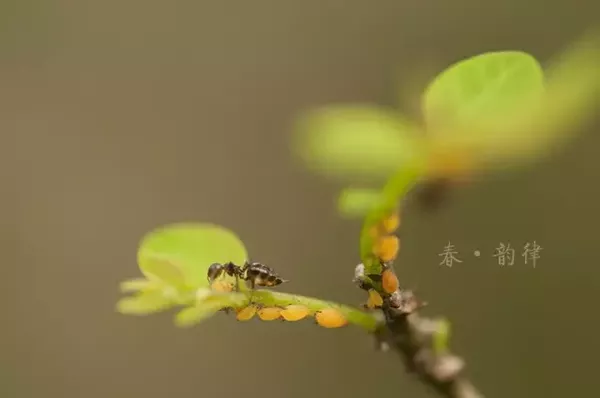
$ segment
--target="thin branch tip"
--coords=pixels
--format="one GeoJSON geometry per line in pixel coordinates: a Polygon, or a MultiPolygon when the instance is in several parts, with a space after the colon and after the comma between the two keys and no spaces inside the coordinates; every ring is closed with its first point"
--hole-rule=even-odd
{"type": "MultiPolygon", "coordinates": [[[[420,300],[412,290],[400,288],[388,295],[382,291],[383,303],[381,310],[383,314],[383,322],[375,333],[376,347],[383,352],[393,350],[403,358],[408,371],[415,373],[428,385],[434,388],[442,395],[449,398],[485,398],[463,374],[467,363],[460,357],[450,352],[447,347],[449,324],[445,318],[433,319],[421,316],[418,311],[428,303],[420,300]]],[[[355,267],[355,283],[364,290],[365,268],[362,263],[355,267]]]]}

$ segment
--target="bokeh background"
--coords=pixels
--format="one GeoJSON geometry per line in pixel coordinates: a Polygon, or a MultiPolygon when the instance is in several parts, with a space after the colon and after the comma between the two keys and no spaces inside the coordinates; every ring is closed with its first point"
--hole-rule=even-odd
{"type": "MultiPolygon", "coordinates": [[[[401,86],[410,94],[418,76],[427,78],[458,59],[489,50],[522,49],[545,61],[599,20],[600,4],[596,0],[416,1],[305,1],[7,0],[0,3],[0,167],[3,177],[1,245],[2,326],[0,330],[0,397],[33,398],[234,396],[255,397],[431,397],[435,395],[406,373],[397,356],[375,352],[371,338],[356,327],[328,331],[308,322],[295,324],[250,322],[242,325],[222,314],[188,331],[174,328],[171,313],[137,318],[115,313],[119,281],[138,275],[135,258],[138,241],[148,230],[166,223],[191,220],[217,222],[240,234],[253,258],[272,265],[291,281],[285,290],[359,305],[365,296],[350,283],[358,255],[359,223],[338,218],[333,201],[340,186],[305,171],[289,154],[290,127],[296,114],[305,108],[342,100],[396,104],[401,86]]],[[[415,287],[431,304],[427,313],[448,315],[453,325],[453,348],[467,359],[470,376],[487,397],[561,397],[597,393],[600,267],[598,263],[598,125],[550,161],[514,174],[495,176],[457,192],[450,203],[434,215],[409,208],[402,228],[403,250],[397,266],[403,285],[415,287]],[[491,254],[501,241],[518,249],[514,267],[501,268],[491,254]],[[536,268],[524,264],[520,252],[524,244],[535,240],[543,249],[536,268]],[[464,262],[450,268],[439,266],[439,255],[450,240],[464,262]]],[[[402,103],[408,109],[417,99],[417,90],[402,103]]]]}

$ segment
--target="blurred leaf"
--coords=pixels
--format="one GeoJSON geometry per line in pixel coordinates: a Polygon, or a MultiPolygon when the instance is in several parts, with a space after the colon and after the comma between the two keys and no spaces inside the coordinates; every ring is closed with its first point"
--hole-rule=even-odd
{"type": "Polygon", "coordinates": [[[465,157],[466,162],[481,168],[505,168],[519,166],[526,162],[532,162],[550,154],[577,134],[581,126],[593,118],[598,108],[598,96],[600,92],[600,35],[590,35],[569,48],[554,59],[547,70],[544,84],[539,66],[535,60],[526,54],[515,52],[484,54],[459,63],[440,75],[427,90],[424,97],[424,107],[433,151],[445,157],[450,152],[465,157]],[[478,67],[487,71],[477,75],[478,67]]]}
{"type": "Polygon", "coordinates": [[[123,314],[132,315],[145,315],[162,311],[170,308],[173,304],[171,300],[163,294],[162,290],[152,290],[143,292],[131,297],[122,298],[117,304],[117,311],[123,314]]]}
{"type": "Polygon", "coordinates": [[[412,163],[422,155],[424,150],[422,138],[417,128],[395,111],[368,105],[350,104],[324,107],[306,113],[298,122],[296,140],[293,145],[297,153],[307,165],[317,171],[334,177],[355,179],[366,178],[370,180],[374,178],[379,179],[386,177],[407,163],[412,163]]]}
{"type": "MultiPolygon", "coordinates": [[[[599,104],[600,92],[600,33],[593,36],[587,36],[570,47],[551,61],[546,73],[547,77],[546,92],[541,103],[523,110],[518,121],[517,127],[511,135],[516,138],[508,143],[513,143],[511,157],[513,161],[519,160],[534,160],[539,157],[552,154],[553,150],[566,143],[580,132],[581,127],[594,118],[600,108],[599,104]]],[[[504,142],[497,140],[494,145],[509,147],[504,142]]],[[[511,136],[503,139],[508,140],[511,136]]]]}
{"type": "Polygon", "coordinates": [[[121,292],[125,293],[134,292],[156,288],[157,286],[156,282],[148,279],[140,278],[128,280],[121,282],[120,287],[121,292]]]}
{"type": "Polygon", "coordinates": [[[540,98],[544,87],[543,72],[538,62],[529,54],[517,51],[501,51],[481,54],[459,62],[451,66],[438,75],[426,89],[423,98],[423,111],[428,130],[431,134],[469,134],[474,130],[486,130],[497,123],[503,117],[511,117],[523,104],[540,98]]]}
{"type": "Polygon", "coordinates": [[[341,192],[338,201],[338,209],[342,215],[350,217],[358,217],[363,216],[376,206],[382,201],[382,195],[380,191],[372,189],[348,188],[341,192]]]}
{"type": "Polygon", "coordinates": [[[178,285],[183,279],[187,286],[193,288],[208,286],[206,274],[209,266],[213,263],[218,262],[224,263],[230,261],[241,265],[247,258],[247,253],[244,245],[241,241],[232,231],[217,225],[205,223],[179,223],[161,227],[149,233],[143,238],[138,251],[138,263],[141,270],[148,278],[157,277],[167,283],[178,285]]]}
{"type": "Polygon", "coordinates": [[[248,301],[245,295],[238,293],[215,293],[197,301],[195,305],[186,308],[177,313],[175,317],[175,324],[180,327],[189,327],[199,323],[215,314],[221,309],[229,307],[236,308],[244,305],[248,301]]]}
{"type": "Polygon", "coordinates": [[[149,279],[161,281],[167,284],[175,286],[180,286],[185,285],[185,277],[183,271],[178,264],[170,260],[168,255],[162,256],[157,254],[147,258],[144,263],[144,273],[149,279]]]}

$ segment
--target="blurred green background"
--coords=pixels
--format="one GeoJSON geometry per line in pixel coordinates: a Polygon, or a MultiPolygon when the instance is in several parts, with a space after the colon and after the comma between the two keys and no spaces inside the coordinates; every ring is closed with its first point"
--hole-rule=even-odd
{"type": "MultiPolygon", "coordinates": [[[[166,396],[325,397],[399,396],[416,398],[436,396],[407,373],[396,356],[374,352],[372,340],[356,327],[328,331],[306,322],[296,324],[251,322],[243,325],[221,315],[189,330],[176,329],[170,313],[138,318],[116,314],[119,281],[139,275],[135,260],[138,241],[148,230],[165,223],[189,220],[217,222],[239,233],[253,258],[271,265],[291,281],[285,290],[358,305],[366,297],[350,283],[358,255],[359,223],[340,220],[335,211],[335,196],[341,187],[309,173],[290,158],[290,125],[299,110],[332,102],[363,101],[394,104],[398,98],[397,76],[410,95],[417,77],[426,79],[458,59],[489,50],[522,49],[545,61],[599,20],[600,4],[596,1],[396,1],[160,1],[11,0],[0,5],[1,154],[3,227],[0,233],[4,257],[1,269],[3,316],[0,337],[0,397],[162,397],[166,396]]],[[[397,267],[403,285],[415,287],[432,304],[427,313],[446,315],[453,323],[453,348],[467,359],[472,380],[489,397],[558,397],[596,393],[599,318],[595,304],[600,286],[600,270],[597,266],[598,167],[596,127],[548,163],[510,175],[500,175],[457,192],[449,205],[433,216],[409,208],[401,232],[403,248],[397,267]],[[491,255],[500,242],[511,242],[518,256],[512,268],[501,268],[491,255]],[[519,250],[534,239],[543,249],[536,268],[523,264],[519,250]],[[449,268],[439,266],[441,251],[450,240],[464,262],[449,268]]],[[[407,108],[415,105],[417,90],[403,102],[407,108]]]]}

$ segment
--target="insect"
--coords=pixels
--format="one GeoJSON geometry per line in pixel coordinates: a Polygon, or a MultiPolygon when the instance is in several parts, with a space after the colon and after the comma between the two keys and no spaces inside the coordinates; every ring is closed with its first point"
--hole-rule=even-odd
{"type": "Polygon", "coordinates": [[[245,321],[249,320],[255,315],[257,311],[257,307],[253,305],[252,305],[245,307],[237,311],[237,315],[236,316],[237,320],[241,321],[245,321]]]}
{"type": "Polygon", "coordinates": [[[382,288],[386,293],[391,294],[396,291],[399,287],[399,282],[397,277],[390,267],[384,264],[384,268],[382,274],[382,288]]]}
{"type": "Polygon", "coordinates": [[[383,299],[379,293],[374,289],[369,289],[368,291],[369,297],[368,295],[368,300],[365,306],[366,308],[371,309],[381,307],[383,304],[383,299]]]}
{"type": "Polygon", "coordinates": [[[271,321],[275,320],[280,319],[282,309],[278,307],[262,307],[262,308],[258,310],[258,315],[261,320],[266,321],[271,321]]]}
{"type": "Polygon", "coordinates": [[[386,235],[388,236],[383,236],[377,239],[373,247],[373,254],[383,262],[386,263],[391,262],[396,259],[397,256],[400,249],[400,241],[398,237],[394,235],[386,235]]]}
{"type": "Polygon", "coordinates": [[[315,313],[315,319],[317,323],[321,326],[325,328],[336,328],[345,326],[348,322],[347,318],[338,310],[334,308],[325,308],[315,313]]]}
{"type": "Polygon", "coordinates": [[[224,292],[229,292],[233,291],[234,287],[233,283],[232,283],[225,281],[214,281],[211,285],[212,290],[219,292],[226,293],[224,292]]]}
{"type": "Polygon", "coordinates": [[[283,279],[271,268],[261,263],[255,262],[247,262],[241,267],[230,262],[223,264],[219,263],[215,263],[210,266],[207,273],[207,279],[211,284],[220,277],[225,274],[236,278],[236,282],[241,279],[250,283],[250,286],[253,290],[256,286],[273,287],[289,281],[283,279]]]}
{"type": "Polygon", "coordinates": [[[306,306],[302,305],[288,305],[285,309],[281,310],[280,314],[283,319],[287,321],[298,321],[303,319],[310,315],[310,311],[306,306]]]}

